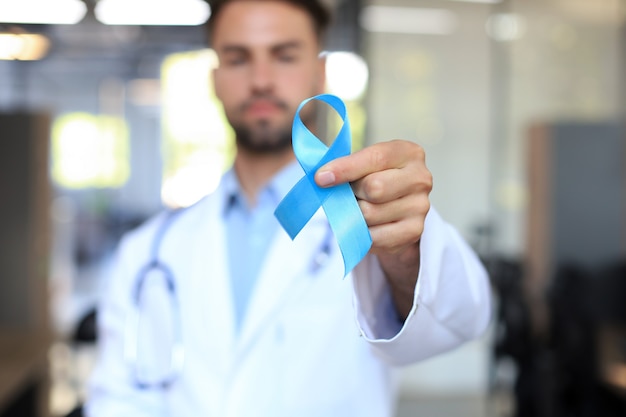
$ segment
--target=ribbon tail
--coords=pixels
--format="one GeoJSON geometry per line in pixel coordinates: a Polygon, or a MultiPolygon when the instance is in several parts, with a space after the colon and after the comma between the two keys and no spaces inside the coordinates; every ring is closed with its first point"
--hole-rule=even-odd
{"type": "Polygon", "coordinates": [[[344,278],[365,256],[371,247],[372,241],[368,227],[349,184],[343,184],[334,188],[333,194],[326,199],[322,206],[338,243],[344,262],[344,278]]]}
{"type": "Polygon", "coordinates": [[[305,175],[289,192],[276,208],[274,214],[283,228],[291,238],[293,240],[320,207],[321,203],[315,189],[310,182],[310,180],[305,175]]]}

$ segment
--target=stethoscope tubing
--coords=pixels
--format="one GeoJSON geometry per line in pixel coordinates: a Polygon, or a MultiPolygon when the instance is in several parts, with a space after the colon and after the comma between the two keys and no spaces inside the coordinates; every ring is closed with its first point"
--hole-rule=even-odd
{"type": "MultiPolygon", "coordinates": [[[[180,310],[180,301],[177,295],[176,279],[172,270],[162,259],[161,252],[162,244],[167,233],[174,221],[186,209],[178,209],[167,212],[164,219],[159,226],[152,241],[149,261],[139,270],[133,287],[132,300],[135,307],[128,319],[126,328],[124,353],[126,360],[133,369],[134,384],[137,388],[145,390],[150,389],[168,390],[183,370],[185,359],[180,310]],[[141,323],[141,310],[143,290],[150,275],[157,270],[164,279],[166,288],[170,298],[171,298],[174,328],[174,339],[170,354],[170,361],[169,370],[163,378],[152,381],[142,378],[139,365],[139,343],[138,339],[141,323]]],[[[328,262],[332,249],[333,235],[332,230],[327,223],[327,229],[319,250],[313,258],[309,270],[310,274],[314,275],[328,262]]]]}

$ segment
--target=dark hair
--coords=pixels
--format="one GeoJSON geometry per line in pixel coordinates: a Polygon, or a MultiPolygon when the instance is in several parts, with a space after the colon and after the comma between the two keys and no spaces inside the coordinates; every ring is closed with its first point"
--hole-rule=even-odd
{"type": "MultiPolygon", "coordinates": [[[[327,29],[331,22],[331,11],[319,0],[272,0],[275,1],[281,1],[299,8],[306,11],[312,20],[316,34],[321,43],[323,42],[327,29]]],[[[210,40],[215,24],[221,11],[226,4],[233,2],[242,0],[207,0],[211,9],[211,13],[206,25],[207,36],[210,40]]],[[[261,1],[259,0],[246,0],[249,1],[261,1]]]]}

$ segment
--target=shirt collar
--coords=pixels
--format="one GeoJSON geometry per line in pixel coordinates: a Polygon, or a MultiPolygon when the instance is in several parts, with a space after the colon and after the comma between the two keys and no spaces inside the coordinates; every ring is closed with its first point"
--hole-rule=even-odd
{"type": "MultiPolygon", "coordinates": [[[[281,201],[305,173],[297,161],[293,161],[281,169],[268,183],[260,192],[262,193],[267,192],[269,195],[273,204],[276,205],[281,201]]],[[[244,201],[242,189],[234,168],[230,168],[223,176],[222,182],[224,193],[224,205],[223,214],[225,215],[239,202],[244,201]]]]}

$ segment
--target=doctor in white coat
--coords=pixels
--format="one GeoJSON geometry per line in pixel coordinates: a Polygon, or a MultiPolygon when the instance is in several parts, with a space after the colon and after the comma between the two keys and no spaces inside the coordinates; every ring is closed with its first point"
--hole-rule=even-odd
{"type": "MultiPolygon", "coordinates": [[[[421,146],[403,140],[383,142],[324,165],[315,176],[320,187],[350,182],[373,239],[372,249],[350,275],[343,280],[343,259],[321,209],[292,242],[271,214],[278,203],[303,174],[291,149],[291,122],[301,100],[324,92],[324,61],[319,54],[329,15],[319,2],[311,0],[228,0],[214,2],[208,30],[220,62],[213,75],[217,95],[236,134],[237,154],[233,168],[226,174],[217,190],[190,208],[157,216],[121,240],[115,268],[99,310],[99,356],[84,410],[89,417],[142,416],[208,416],[231,417],[256,416],[359,416],[386,417],[394,415],[397,368],[454,348],[484,332],[490,317],[489,286],[484,267],[459,235],[429,204],[432,181],[421,146]]],[[[315,106],[305,106],[300,115],[309,126],[316,116],[315,106]]]]}

